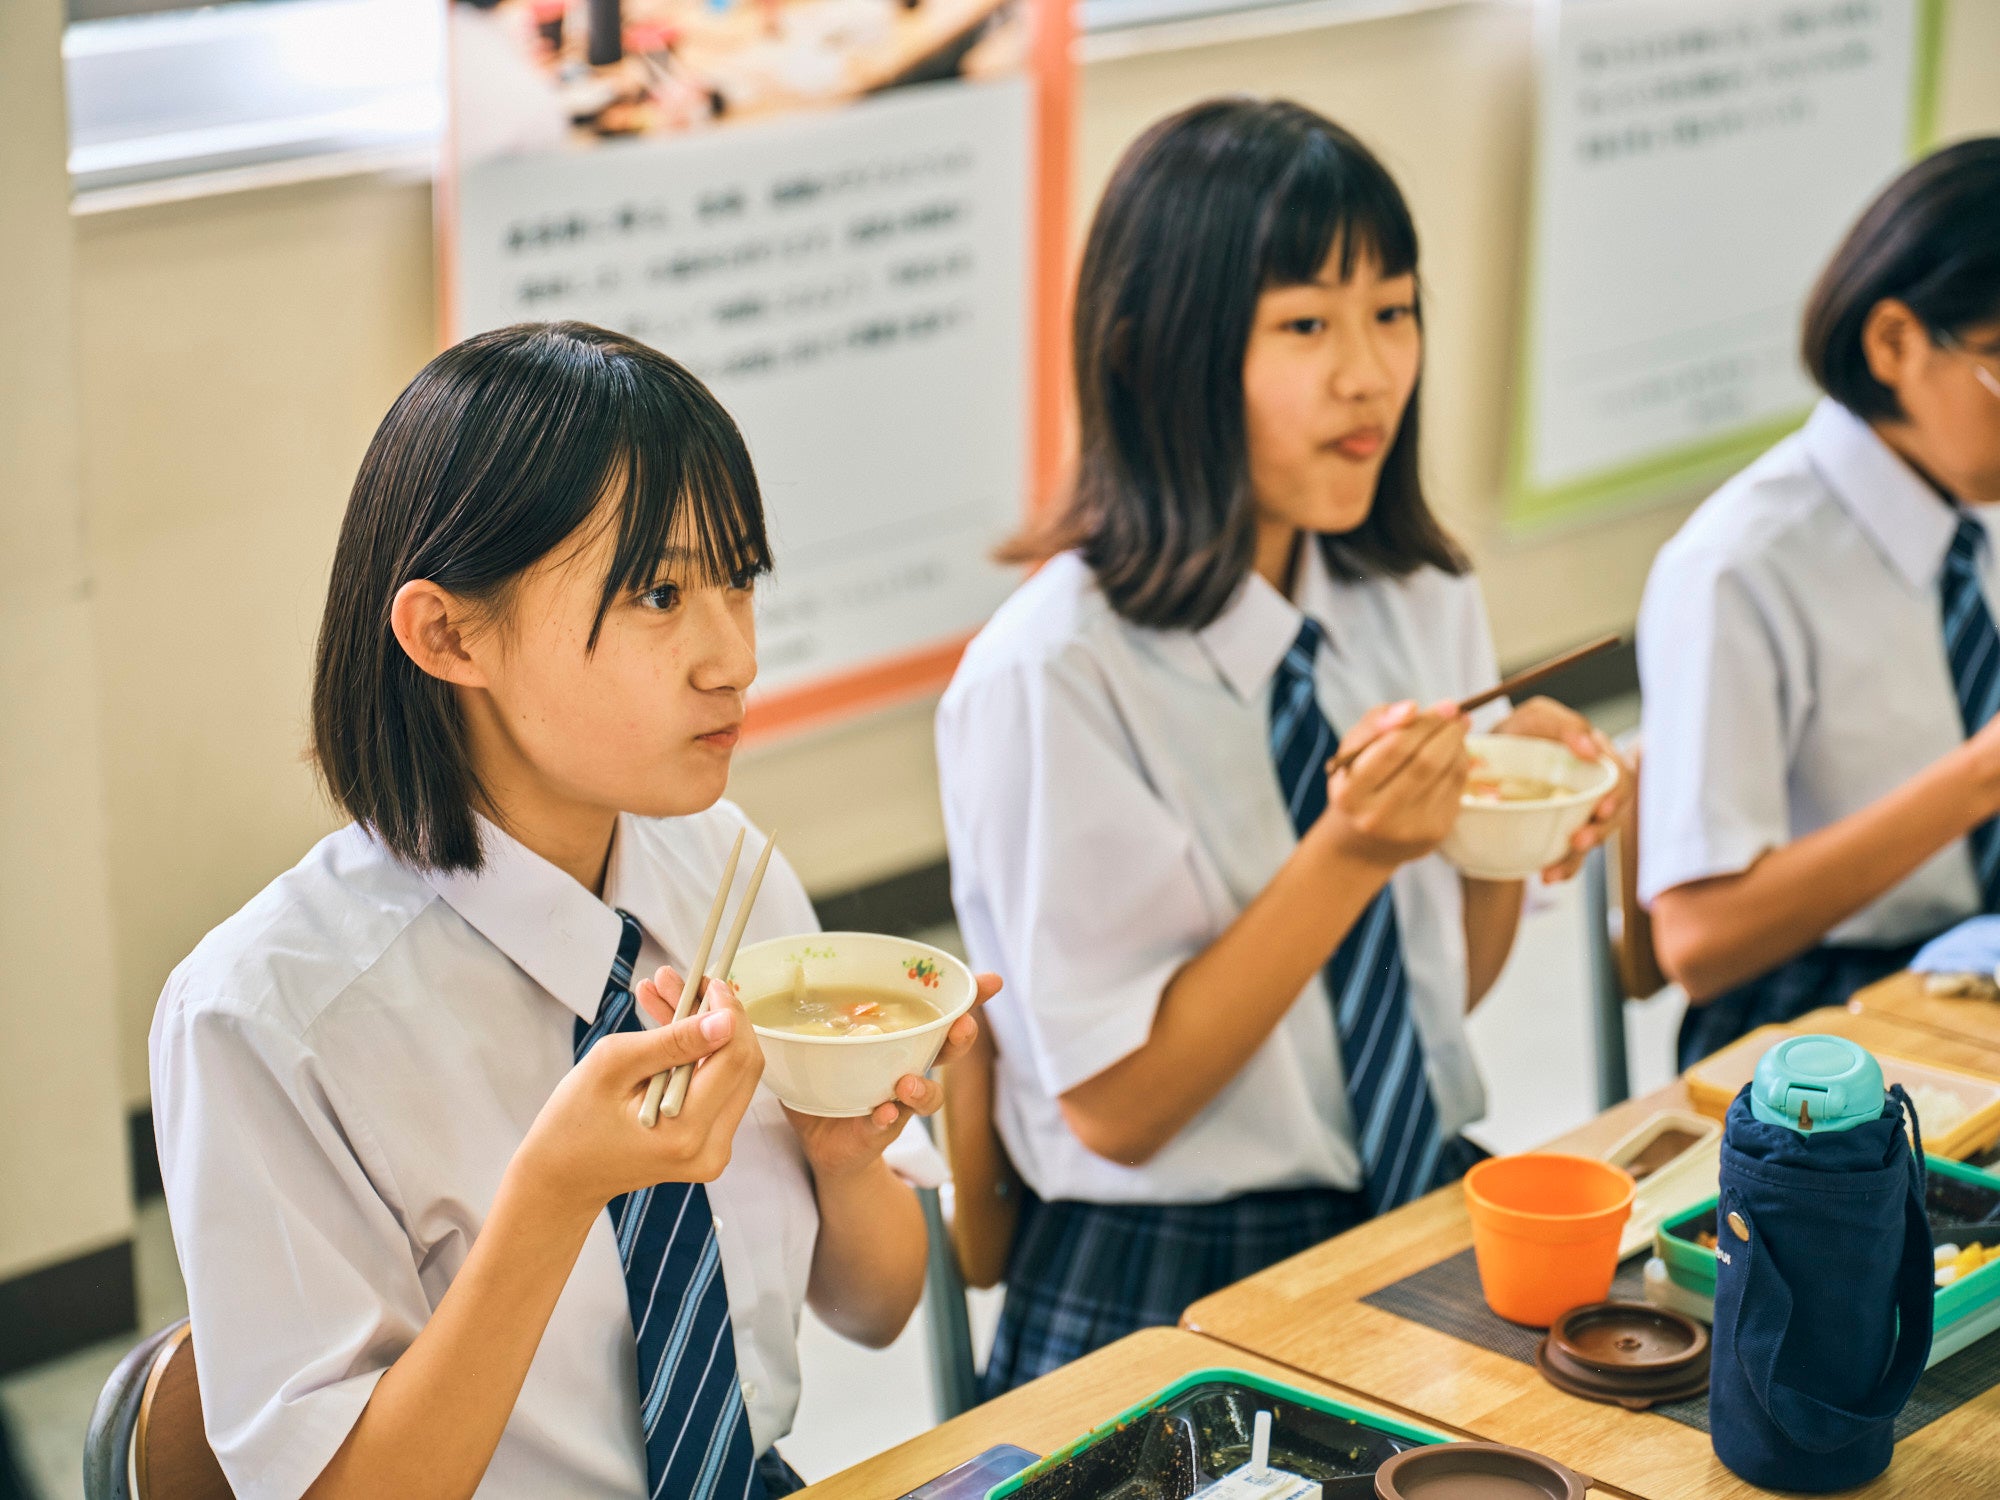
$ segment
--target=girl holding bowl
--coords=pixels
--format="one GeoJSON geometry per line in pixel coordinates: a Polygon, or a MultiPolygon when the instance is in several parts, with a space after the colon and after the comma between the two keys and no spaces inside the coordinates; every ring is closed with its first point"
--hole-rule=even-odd
{"type": "MultiPolygon", "coordinates": [[[[1068,504],[1011,552],[1042,565],[972,643],[940,708],[938,742],[956,905],[970,952],[1009,976],[1011,1003],[995,1016],[997,1129],[1028,1188],[1008,1265],[1008,1291],[986,1387],[1001,1391],[1142,1326],[1172,1323],[1199,1297],[1457,1176],[1470,1153],[1459,1132],[1484,1109],[1463,1023],[1505,963],[1522,903],[1521,883],[1466,880],[1432,854],[1456,820],[1470,767],[1457,700],[1497,680],[1484,609],[1464,557],[1427,507],[1419,479],[1417,390],[1422,352],[1415,227],[1396,183],[1354,136],[1298,105],[1236,98],[1202,103],[1147,130],[1119,164],[1093,222],[1077,286],[1074,332],[1082,449],[1068,504]],[[1349,767],[1327,771],[1338,747],[1366,746],[1349,767]]],[[[1558,739],[1591,759],[1610,752],[1579,716],[1547,699],[1500,711],[1502,731],[1558,739]]],[[[1621,784],[1548,877],[1566,877],[1623,811],[1621,784]]]]}

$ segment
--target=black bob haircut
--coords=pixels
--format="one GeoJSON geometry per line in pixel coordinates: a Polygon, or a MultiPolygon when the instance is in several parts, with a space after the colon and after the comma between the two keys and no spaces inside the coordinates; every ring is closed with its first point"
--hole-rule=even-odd
{"type": "MultiPolygon", "coordinates": [[[[1250,488],[1242,371],[1258,298],[1267,289],[1311,282],[1337,248],[1342,279],[1366,256],[1388,277],[1415,273],[1419,253],[1414,221],[1394,181],[1372,153],[1343,128],[1295,102],[1232,97],[1202,102],[1155,124],[1126,151],[1106,190],[1088,235],[1078,280],[1073,329],[1080,446],[1072,491],[1052,519],[1008,543],[1002,558],[1026,562],[1078,547],[1119,615],[1156,628],[1200,628],[1217,618],[1253,565],[1257,518],[1250,488]]],[[[1414,392],[1384,462],[1370,515],[1355,531],[1317,538],[1336,576],[1404,575],[1426,564],[1461,574],[1466,560],[1428,508],[1420,483],[1418,398],[1414,392]]]]}
{"type": "Polygon", "coordinates": [[[522,324],[471,337],[434,358],[402,393],[380,425],[360,466],[338,540],[317,648],[311,704],[316,766],[334,800],[402,859],[427,870],[478,870],[482,860],[473,809],[483,800],[453,687],[419,669],[393,636],[390,607],[404,583],[426,579],[497,612],[504,611],[509,587],[524,571],[591,525],[616,526],[616,539],[589,644],[593,648],[606,611],[623,594],[653,585],[668,547],[688,549],[702,581],[717,582],[767,572],[771,560],[757,481],[739,429],[705,386],[678,363],[634,340],[581,323],[522,324]]]}
{"type": "Polygon", "coordinates": [[[1851,229],[1816,284],[1804,313],[1801,348],[1804,363],[1822,390],[1863,420],[1898,420],[1904,416],[1894,392],[1875,378],[1864,354],[1863,331],[1874,306],[1886,299],[1902,300],[1935,337],[1954,338],[1973,326],[2000,320],[2000,136],[1970,139],[1940,150],[1909,167],[1877,197],[1851,229]]]}

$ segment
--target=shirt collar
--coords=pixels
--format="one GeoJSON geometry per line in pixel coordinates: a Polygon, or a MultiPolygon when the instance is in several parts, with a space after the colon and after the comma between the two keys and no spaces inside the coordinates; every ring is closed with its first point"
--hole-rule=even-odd
{"type": "Polygon", "coordinates": [[[1935,585],[1959,520],[1960,511],[1944,499],[1863,421],[1834,400],[1823,399],[1804,428],[1804,442],[1816,473],[1847,509],[1874,545],[1914,587],[1928,590],[1935,585]]]}
{"type": "Polygon", "coordinates": [[[595,1021],[624,928],[614,905],[629,910],[659,943],[661,911],[655,881],[647,877],[622,814],[614,835],[606,882],[607,900],[600,900],[565,872],[541,857],[483,816],[478,821],[484,863],[478,872],[434,872],[429,878],[434,889],[466,921],[541,986],[586,1022],[595,1021]]]}
{"type": "MultiPolygon", "coordinates": [[[[1268,692],[1272,675],[1297,637],[1304,615],[1300,608],[1252,568],[1221,615],[1195,634],[1203,650],[1238,697],[1250,702],[1268,692]]],[[[1305,593],[1305,573],[1317,565],[1319,550],[1307,534],[1301,560],[1301,593],[1305,593]]]]}

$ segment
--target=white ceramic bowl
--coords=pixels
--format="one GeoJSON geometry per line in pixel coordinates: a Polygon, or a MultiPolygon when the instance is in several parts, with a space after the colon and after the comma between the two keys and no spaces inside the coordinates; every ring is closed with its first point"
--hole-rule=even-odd
{"type": "Polygon", "coordinates": [[[1589,820],[1593,805],[1615,786],[1619,770],[1610,760],[1585,760],[1554,740],[1512,735],[1470,735],[1466,741],[1470,753],[1497,774],[1535,777],[1565,788],[1562,795],[1534,801],[1500,802],[1465,796],[1457,823],[1440,848],[1444,857],[1465,874],[1482,880],[1526,879],[1567,856],[1571,836],[1589,820]]]}
{"type": "Polygon", "coordinates": [[[803,965],[808,985],[862,985],[904,992],[940,1010],[939,1018],[919,1026],[879,1035],[853,1036],[803,1035],[755,1026],[766,1062],[763,1081],[785,1104],[802,1113],[833,1117],[863,1116],[894,1096],[895,1084],[906,1074],[922,1074],[936,1060],[952,1023],[973,1005],[977,991],[971,971],[952,955],[923,943],[879,934],[823,932],[769,940],[739,950],[730,976],[745,1007],[774,994],[790,994],[795,965],[803,965]]]}

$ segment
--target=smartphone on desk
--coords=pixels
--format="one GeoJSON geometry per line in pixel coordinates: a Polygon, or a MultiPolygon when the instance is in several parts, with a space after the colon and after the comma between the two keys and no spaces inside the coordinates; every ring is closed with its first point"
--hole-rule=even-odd
{"type": "Polygon", "coordinates": [[[933,1479],[903,1496],[900,1500],[982,1500],[989,1490],[1038,1461],[1041,1456],[1015,1445],[998,1445],[987,1450],[948,1472],[933,1479]]]}

